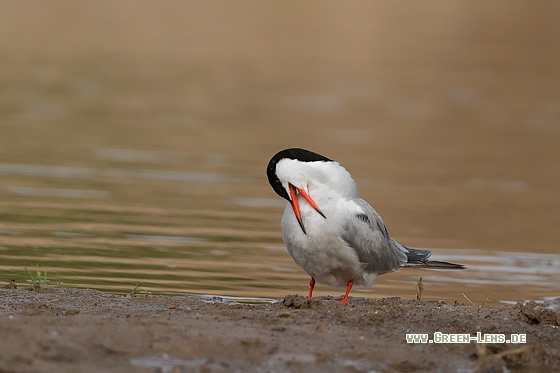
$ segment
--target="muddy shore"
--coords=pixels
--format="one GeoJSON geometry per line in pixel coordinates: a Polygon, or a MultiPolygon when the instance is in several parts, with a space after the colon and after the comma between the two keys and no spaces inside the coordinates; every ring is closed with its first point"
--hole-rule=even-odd
{"type": "Polygon", "coordinates": [[[318,297],[309,301],[305,297],[289,295],[271,304],[242,304],[220,297],[208,298],[196,296],[128,296],[108,294],[92,290],[50,286],[38,288],[7,285],[0,290],[0,372],[267,372],[299,371],[316,372],[332,371],[341,372],[491,372],[508,370],[514,372],[560,371],[560,346],[558,342],[560,317],[558,301],[539,304],[529,302],[524,304],[491,306],[451,305],[441,301],[414,301],[397,298],[371,299],[351,297],[347,304],[339,305],[336,297],[318,297]],[[526,334],[526,343],[425,343],[407,344],[406,333],[428,333],[431,339],[434,332],[481,334],[526,334]]]}

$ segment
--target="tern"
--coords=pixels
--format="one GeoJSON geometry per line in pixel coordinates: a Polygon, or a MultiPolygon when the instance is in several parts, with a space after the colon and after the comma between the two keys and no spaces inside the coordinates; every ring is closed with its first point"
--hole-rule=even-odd
{"type": "Polygon", "coordinates": [[[375,209],[359,196],[357,187],[349,172],[337,162],[314,152],[299,148],[291,148],[280,151],[272,157],[267,166],[267,175],[270,185],[277,194],[288,201],[281,223],[282,237],[289,253],[297,264],[311,277],[309,285],[309,298],[311,298],[315,284],[319,283],[338,288],[347,288],[340,303],[346,303],[353,285],[371,287],[379,275],[395,271],[402,267],[414,267],[438,269],[465,269],[463,265],[437,261],[429,261],[430,251],[410,248],[400,244],[391,238],[384,222],[375,209]]]}

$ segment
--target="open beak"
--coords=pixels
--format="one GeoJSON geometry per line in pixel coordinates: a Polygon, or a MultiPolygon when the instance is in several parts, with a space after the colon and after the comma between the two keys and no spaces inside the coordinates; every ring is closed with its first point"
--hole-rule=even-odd
{"type": "Polygon", "coordinates": [[[290,202],[295,215],[302,230],[306,235],[306,231],[301,217],[298,200],[298,193],[303,196],[306,201],[322,216],[326,219],[326,217],[322,212],[314,200],[302,189],[296,187],[289,183],[290,198],[290,202]]]}

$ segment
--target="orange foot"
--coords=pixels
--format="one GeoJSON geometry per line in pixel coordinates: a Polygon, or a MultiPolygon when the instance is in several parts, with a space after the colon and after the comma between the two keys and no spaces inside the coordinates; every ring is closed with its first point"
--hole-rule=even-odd
{"type": "Polygon", "coordinates": [[[344,296],[340,302],[338,303],[342,304],[346,303],[348,301],[348,297],[350,292],[353,285],[353,280],[349,280],[347,284],[347,289],[344,296]]]}
{"type": "Polygon", "coordinates": [[[312,297],[312,295],[315,284],[316,283],[314,278],[311,278],[309,285],[309,293],[308,298],[311,299],[312,297]]]}

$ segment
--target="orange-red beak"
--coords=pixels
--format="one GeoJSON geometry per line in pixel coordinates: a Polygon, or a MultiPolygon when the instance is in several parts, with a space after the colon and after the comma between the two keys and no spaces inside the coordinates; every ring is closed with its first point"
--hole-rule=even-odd
{"type": "Polygon", "coordinates": [[[306,235],[306,231],[301,217],[298,200],[298,193],[303,196],[306,201],[322,216],[326,219],[326,217],[322,212],[314,200],[309,195],[305,190],[298,188],[289,183],[290,197],[290,202],[295,215],[302,230],[306,235]]]}

